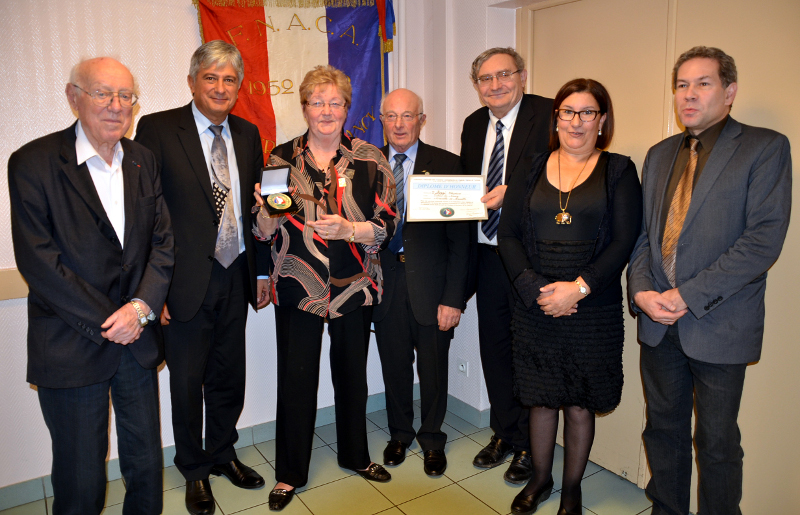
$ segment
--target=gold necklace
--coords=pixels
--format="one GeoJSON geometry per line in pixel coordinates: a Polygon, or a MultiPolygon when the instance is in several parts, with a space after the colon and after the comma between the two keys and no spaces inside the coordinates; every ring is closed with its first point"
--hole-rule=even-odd
{"type": "Polygon", "coordinates": [[[566,211],[572,191],[577,181],[580,177],[586,166],[591,159],[594,153],[594,150],[585,162],[581,170],[572,183],[570,187],[565,205],[562,208],[561,172],[560,159],[561,152],[559,148],[558,159],[558,179],[559,201],[559,207],[562,211],[555,216],[555,220],[557,224],[572,224],[572,216],[566,211]]]}

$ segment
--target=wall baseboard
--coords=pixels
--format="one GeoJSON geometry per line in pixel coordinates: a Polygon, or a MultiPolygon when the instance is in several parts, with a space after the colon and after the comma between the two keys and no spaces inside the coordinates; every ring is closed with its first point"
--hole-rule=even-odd
{"type": "MultiPolygon", "coordinates": [[[[50,475],[47,475],[0,488],[0,511],[44,499],[53,496],[50,475]]],[[[276,431],[275,420],[265,423],[238,429],[239,438],[234,448],[243,448],[274,439],[276,431]]],[[[481,411],[448,394],[448,411],[460,417],[479,428],[483,428],[489,426],[489,409],[481,411]]],[[[320,427],[335,422],[335,413],[334,406],[328,406],[317,410],[317,415],[315,427],[320,427]]],[[[382,392],[368,397],[366,413],[371,413],[385,409],[385,396],[382,392]]],[[[119,460],[115,458],[107,462],[107,481],[113,481],[121,478],[119,460]]],[[[173,466],[175,454],[175,445],[162,448],[165,467],[173,466]]],[[[414,400],[420,400],[419,383],[414,385],[414,400]]]]}

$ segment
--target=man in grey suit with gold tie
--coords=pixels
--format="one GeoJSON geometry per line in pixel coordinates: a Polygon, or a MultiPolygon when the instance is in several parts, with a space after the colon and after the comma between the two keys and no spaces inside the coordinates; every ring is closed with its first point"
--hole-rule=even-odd
{"type": "Polygon", "coordinates": [[[652,514],[685,515],[689,510],[692,458],[691,415],[696,406],[696,443],[699,474],[699,514],[741,514],[743,455],[737,421],[747,363],[759,360],[763,336],[767,271],[779,257],[788,226],[791,202],[791,162],[788,138],[771,130],[741,124],[728,115],[737,92],[737,73],[734,60],[717,48],[695,47],[681,55],[672,71],[677,113],[686,130],[650,148],[642,172],[645,212],[641,234],[631,258],[628,274],[629,297],[638,319],[642,374],[647,402],[647,423],[643,435],[652,477],[645,490],[654,503],[652,514]]]}

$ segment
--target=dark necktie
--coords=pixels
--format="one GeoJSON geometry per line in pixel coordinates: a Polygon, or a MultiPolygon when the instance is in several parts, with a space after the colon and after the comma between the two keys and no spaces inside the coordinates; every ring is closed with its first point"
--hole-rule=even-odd
{"type": "Polygon", "coordinates": [[[697,146],[700,141],[696,138],[690,138],[690,154],[689,159],[680,179],[670,204],[662,242],[662,267],[672,287],[676,287],[676,254],[677,244],[691,200],[692,190],[698,158],[697,146]]]}
{"type": "MultiPolygon", "coordinates": [[[[489,165],[487,175],[487,192],[491,191],[501,183],[503,173],[504,157],[504,140],[502,132],[504,126],[499,119],[496,124],[496,141],[490,157],[489,165]]],[[[481,228],[485,236],[490,240],[496,235],[500,214],[499,210],[488,209],[488,219],[482,222],[481,228]]]]}
{"type": "Polygon", "coordinates": [[[388,247],[390,251],[396,254],[403,246],[402,233],[404,217],[404,171],[403,164],[407,157],[405,154],[400,153],[394,155],[395,163],[393,170],[396,186],[396,207],[397,211],[400,215],[400,220],[396,228],[392,239],[388,247]]]}
{"type": "Polygon", "coordinates": [[[224,267],[228,268],[238,256],[240,249],[232,195],[230,174],[228,166],[227,147],[221,135],[223,126],[210,125],[209,129],[214,133],[214,137],[211,148],[211,161],[214,178],[212,182],[212,188],[216,211],[219,222],[219,226],[214,258],[224,267]]]}

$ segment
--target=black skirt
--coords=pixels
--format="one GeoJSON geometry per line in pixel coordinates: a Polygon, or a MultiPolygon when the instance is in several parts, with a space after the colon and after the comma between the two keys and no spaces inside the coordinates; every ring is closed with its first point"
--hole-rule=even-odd
{"type": "MultiPolygon", "coordinates": [[[[512,318],[514,381],[515,394],[523,405],[556,408],[564,406],[577,406],[596,413],[612,411],[620,402],[623,382],[622,357],[624,334],[623,307],[621,302],[604,306],[579,306],[577,313],[557,318],[545,315],[536,303],[528,310],[518,301],[512,318]]],[[[540,242],[537,245],[543,275],[552,281],[571,281],[591,255],[594,242],[540,242]]]]}

